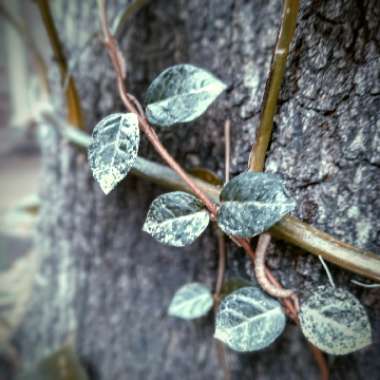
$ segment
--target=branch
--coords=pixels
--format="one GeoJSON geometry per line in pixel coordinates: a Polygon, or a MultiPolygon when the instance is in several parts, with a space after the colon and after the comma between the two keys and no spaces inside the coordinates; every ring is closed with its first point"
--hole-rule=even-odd
{"type": "MultiPolygon", "coordinates": [[[[343,242],[324,232],[312,226],[301,221],[293,216],[286,216],[269,230],[270,234],[274,237],[288,242],[303,249],[317,256],[321,255],[326,261],[333,263],[340,267],[378,282],[380,281],[380,257],[373,253],[365,251],[343,242]]],[[[132,170],[132,174],[160,185],[166,188],[191,192],[189,186],[172,170],[166,166],[138,157],[132,170]]],[[[58,128],[68,140],[80,147],[87,148],[92,138],[87,134],[69,127],[65,128],[58,128]]],[[[198,178],[188,175],[189,178],[204,192],[213,200],[219,200],[220,188],[212,185],[198,178]]]]}
{"type": "Polygon", "coordinates": [[[284,75],[289,48],[295,30],[297,17],[299,6],[299,0],[284,0],[283,5],[281,24],[272,58],[270,73],[266,84],[260,118],[260,124],[256,132],[256,139],[250,154],[249,165],[249,169],[253,171],[262,171],[264,167],[266,154],[272,134],[273,121],[277,108],[277,103],[282,81],[284,75]]]}
{"type": "MultiPolygon", "coordinates": [[[[117,85],[120,97],[124,105],[129,112],[135,113],[138,119],[140,128],[156,151],[174,172],[184,181],[194,194],[204,205],[208,210],[212,219],[216,219],[218,209],[216,203],[204,192],[197,185],[192,179],[170,154],[162,144],[154,129],[150,125],[144,114],[140,114],[140,107],[136,107],[135,103],[130,97],[125,86],[124,81],[126,77],[126,67],[125,62],[116,40],[111,33],[108,26],[107,11],[105,0],[98,0],[101,29],[104,37],[104,42],[116,74],[117,85]]],[[[242,247],[249,256],[254,257],[255,255],[248,240],[237,237],[231,237],[232,240],[242,247]]],[[[283,302],[289,315],[294,319],[293,305],[287,298],[283,302]]],[[[272,276],[268,279],[276,286],[281,288],[281,284],[272,276]]]]}
{"type": "Polygon", "coordinates": [[[53,51],[54,57],[59,67],[62,86],[64,86],[65,77],[69,77],[65,91],[68,110],[68,122],[79,129],[85,129],[85,125],[80,103],[80,101],[75,82],[73,78],[69,73],[67,62],[63,51],[63,47],[53,20],[49,4],[49,0],[35,0],[39,9],[44,26],[46,31],[53,51]]]}

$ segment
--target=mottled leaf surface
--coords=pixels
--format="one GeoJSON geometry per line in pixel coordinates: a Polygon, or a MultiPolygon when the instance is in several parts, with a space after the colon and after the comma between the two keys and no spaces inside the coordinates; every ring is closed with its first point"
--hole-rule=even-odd
{"type": "Polygon", "coordinates": [[[162,72],[151,84],[148,89],[145,99],[147,105],[146,110],[146,114],[149,121],[153,124],[165,127],[178,123],[184,123],[192,121],[205,112],[210,105],[220,94],[227,86],[209,72],[189,64],[179,64],[171,67],[162,72]]]}
{"type": "Polygon", "coordinates": [[[265,173],[245,172],[231,180],[223,189],[220,195],[221,205],[218,213],[217,220],[221,229],[228,234],[244,237],[252,237],[261,233],[266,230],[281,219],[285,215],[295,208],[295,201],[287,195],[281,179],[276,175],[265,173]]]}
{"type": "Polygon", "coordinates": [[[236,351],[245,352],[260,350],[271,344],[282,332],[284,328],[286,319],[279,302],[269,297],[257,287],[244,287],[237,290],[224,298],[220,305],[216,318],[216,328],[214,337],[220,340],[236,351]]]}
{"type": "Polygon", "coordinates": [[[302,330],[307,339],[321,350],[330,354],[339,355],[347,354],[363,348],[371,343],[371,327],[365,309],[353,295],[344,289],[324,286],[321,286],[302,304],[299,316],[302,330]]]}
{"type": "Polygon", "coordinates": [[[183,286],[175,293],[168,310],[169,315],[188,320],[194,319],[206,315],[213,305],[213,298],[209,289],[205,286],[199,283],[193,282],[195,283],[190,283],[183,286]]]}
{"type": "Polygon", "coordinates": [[[98,182],[104,193],[107,194],[125,177],[133,165],[137,157],[139,142],[139,135],[138,120],[136,115],[132,113],[116,113],[108,116],[101,120],[94,128],[91,142],[88,149],[89,160],[93,175],[98,182]]]}
{"type": "Polygon", "coordinates": [[[209,214],[204,208],[197,198],[190,194],[180,191],[162,194],[153,201],[148,212],[146,220],[143,227],[143,231],[147,232],[161,243],[179,247],[187,245],[193,242],[205,229],[209,223],[209,214]]]}

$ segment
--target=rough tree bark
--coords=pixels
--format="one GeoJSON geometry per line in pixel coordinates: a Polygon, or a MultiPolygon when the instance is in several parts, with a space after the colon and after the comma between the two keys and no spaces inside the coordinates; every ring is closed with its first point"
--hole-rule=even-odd
{"type": "MultiPolygon", "coordinates": [[[[68,339],[74,339],[78,352],[96,379],[222,379],[222,373],[212,338],[212,318],[188,324],[168,317],[166,308],[175,290],[185,282],[196,280],[214,286],[217,252],[215,236],[210,232],[186,249],[165,248],[140,231],[150,201],[163,190],[131,176],[106,198],[90,175],[85,154],[65,141],[46,126],[42,139],[44,168],[41,193],[42,204],[37,243],[44,254],[30,309],[15,339],[24,360],[31,364],[68,339]]],[[[376,252],[380,251],[379,219],[380,149],[379,111],[380,107],[380,3],[376,0],[303,0],[282,89],[266,171],[279,172],[298,201],[296,216],[348,242],[376,252]]],[[[229,116],[232,122],[232,175],[245,170],[259,117],[260,107],[281,10],[281,1],[209,0],[160,0],[149,3],[134,19],[123,38],[128,67],[129,90],[141,99],[147,84],[163,69],[176,63],[189,62],[208,69],[230,85],[227,91],[198,122],[161,134],[166,147],[187,167],[203,166],[223,174],[223,122],[229,116]]],[[[298,329],[289,323],[284,335],[266,350],[248,355],[227,354],[233,379],[317,379],[318,370],[298,329]]],[[[106,113],[122,110],[109,61],[100,43],[94,42],[82,54],[75,72],[89,130],[106,113]]],[[[364,290],[350,283],[353,275],[331,266],[336,282],[354,292],[368,308],[374,331],[375,345],[356,354],[329,360],[333,379],[376,379],[380,372],[379,361],[380,299],[378,290],[364,290]]],[[[272,247],[269,264],[285,286],[305,290],[328,280],[316,258],[278,240],[272,247]]],[[[73,24],[88,35],[98,29],[95,9],[83,6],[65,16],[55,15],[69,56],[75,58],[81,49],[77,41],[65,33],[65,20],[72,16],[73,24]]],[[[231,245],[229,256],[229,274],[252,275],[251,263],[231,245]]],[[[141,154],[157,159],[144,141],[141,154]]],[[[113,14],[123,7],[120,1],[112,2],[113,14]]],[[[62,2],[64,13],[71,2],[62,2]]]]}

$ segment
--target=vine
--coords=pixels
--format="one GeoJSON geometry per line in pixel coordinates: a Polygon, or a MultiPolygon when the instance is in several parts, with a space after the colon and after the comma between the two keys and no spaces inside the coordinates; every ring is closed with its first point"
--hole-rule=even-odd
{"type": "MultiPolygon", "coordinates": [[[[105,192],[109,192],[127,175],[128,171],[169,187],[192,192],[196,197],[181,192],[171,193],[161,196],[153,202],[148,214],[146,230],[154,237],[167,243],[183,243],[187,238],[195,239],[207,226],[209,220],[216,221],[226,234],[250,256],[255,263],[256,277],[263,290],[276,297],[285,298],[282,302],[289,317],[298,323],[298,315],[301,328],[308,340],[326,352],[334,354],[345,354],[370,344],[371,332],[368,319],[363,308],[354,297],[345,290],[328,287],[317,288],[311,296],[299,306],[293,291],[284,290],[265,265],[264,260],[270,235],[265,233],[260,236],[257,255],[253,250],[249,241],[251,237],[269,230],[270,234],[295,244],[344,268],[378,281],[380,277],[379,261],[376,256],[343,243],[287,214],[291,209],[292,200],[280,181],[264,173],[244,173],[225,185],[219,198],[220,189],[193,177],[182,169],[161,143],[151,124],[167,127],[179,122],[188,122],[200,116],[224,89],[224,85],[209,73],[189,65],[175,66],[166,70],[172,81],[179,72],[179,77],[174,80],[187,86],[197,84],[197,74],[210,81],[210,87],[196,89],[206,97],[198,100],[195,91],[184,94],[191,99],[191,115],[177,119],[179,111],[172,107],[182,104],[176,99],[182,95],[176,86],[164,80],[162,74],[156,80],[156,84],[162,90],[172,91],[170,102],[157,97],[157,92],[152,91],[146,109],[125,89],[126,66],[116,40],[109,30],[105,2],[99,1],[102,32],[107,49],[115,71],[119,93],[128,113],[112,115],[101,121],[95,128],[91,139],[86,135],[67,127],[63,131],[68,139],[82,146],[89,146],[89,155],[94,175],[105,192]],[[253,231],[253,217],[248,215],[248,224],[239,222],[231,229],[230,216],[239,217],[246,207],[257,201],[257,198],[242,198],[240,193],[248,184],[253,192],[273,194],[276,201],[271,220],[253,231]],[[138,157],[139,129],[143,132],[156,150],[171,169],[138,157]],[[118,158],[113,151],[112,165],[100,175],[97,171],[99,163],[107,159],[105,143],[115,145],[117,140],[118,158]],[[169,221],[163,213],[166,206],[170,211],[172,229],[169,233],[161,226],[169,221]],[[272,193],[264,186],[268,180],[277,189],[272,193]],[[181,217],[189,222],[185,227],[178,224],[181,217]],[[106,140],[106,129],[115,139],[106,140]],[[229,203],[242,203],[240,210],[229,203]],[[352,333],[349,337],[343,334],[348,327],[352,333]],[[345,313],[352,314],[349,320],[345,317],[345,313]],[[223,216],[223,211],[229,213],[229,218],[223,216]],[[334,335],[333,325],[339,334],[334,335]],[[334,310],[328,307],[335,304],[334,310]]],[[[217,314],[215,336],[231,347],[241,351],[249,351],[262,348],[271,343],[281,333],[285,323],[283,312],[278,302],[269,297],[258,288],[250,285],[241,287],[226,295],[222,290],[224,272],[222,252],[224,248],[220,248],[220,262],[218,279],[214,298],[221,301],[217,314]],[[231,325],[233,315],[243,310],[243,306],[250,308],[250,314],[240,316],[248,330],[237,333],[241,325],[231,325]],[[266,322],[263,331],[259,331],[254,322],[256,317],[264,318],[266,322]],[[255,337],[262,345],[252,344],[250,329],[256,333],[255,337]]],[[[260,125],[258,129],[256,143],[252,151],[249,166],[251,170],[262,171],[271,135],[273,120],[289,47],[294,31],[299,4],[298,0],[284,0],[282,22],[275,49],[265,92],[260,125]]],[[[69,122],[82,129],[84,124],[74,80],[69,74],[58,36],[46,0],[37,0],[52,45],[59,63],[62,77],[68,77],[67,94],[69,114],[69,122]]],[[[200,317],[209,311],[214,301],[208,289],[199,284],[189,284],[178,290],[170,306],[179,312],[179,318],[184,310],[190,311],[189,320],[195,317],[188,305],[197,310],[200,317]]],[[[327,378],[326,365],[320,351],[311,347],[323,373],[323,378],[327,378]]],[[[263,205],[268,208],[269,200],[265,199],[263,205]]],[[[225,130],[229,130],[229,122],[225,123],[225,130]]],[[[226,179],[229,171],[226,164],[226,179]]]]}
{"type": "MultiPolygon", "coordinates": [[[[190,244],[205,230],[211,220],[217,222],[219,228],[241,247],[256,265],[256,279],[260,287],[244,286],[225,296],[217,307],[215,330],[215,337],[231,348],[242,352],[259,350],[271,344],[283,331],[286,319],[284,312],[301,328],[305,336],[312,344],[326,352],[334,354],[347,354],[371,343],[371,331],[367,315],[358,301],[344,289],[325,287],[318,288],[299,306],[298,298],[294,291],[285,290],[265,266],[265,253],[271,237],[265,233],[259,238],[258,255],[252,249],[249,239],[262,233],[278,222],[295,207],[295,201],[288,194],[279,177],[268,173],[244,172],[225,184],[219,196],[219,201],[210,198],[179,165],[162,144],[151,124],[167,129],[178,123],[188,123],[201,116],[226,87],[221,81],[206,71],[188,64],[179,65],[168,68],[153,81],[147,90],[145,111],[138,101],[128,93],[124,83],[126,72],[125,63],[116,40],[109,30],[105,2],[99,0],[101,27],[104,41],[116,75],[117,87],[127,113],[109,115],[95,126],[91,142],[88,148],[91,170],[106,195],[129,173],[137,158],[139,139],[139,131],[143,132],[159,155],[186,184],[194,195],[178,191],[164,194],[152,201],[143,229],[161,243],[179,247],[190,244]],[[276,300],[268,296],[263,290],[282,301],[284,308],[276,300]]],[[[212,295],[208,288],[198,282],[183,285],[176,293],[168,309],[169,315],[185,319],[198,318],[208,313],[214,303],[212,295]]],[[[324,379],[328,376],[323,358],[317,350],[312,348],[323,371],[324,379]]],[[[221,257],[216,294],[220,294],[220,275],[224,273],[223,262],[221,257]]]]}

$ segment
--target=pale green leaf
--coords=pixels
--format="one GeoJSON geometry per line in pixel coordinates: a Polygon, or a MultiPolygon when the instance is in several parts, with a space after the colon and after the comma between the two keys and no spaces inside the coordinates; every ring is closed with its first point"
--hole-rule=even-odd
{"type": "Polygon", "coordinates": [[[163,244],[181,247],[192,243],[205,229],[209,223],[209,214],[204,208],[202,204],[197,198],[190,194],[178,191],[161,195],[153,201],[148,212],[146,220],[142,230],[148,233],[163,244]]]}
{"type": "Polygon", "coordinates": [[[282,332],[284,328],[286,319],[279,302],[268,296],[257,287],[244,287],[237,290],[224,298],[220,305],[216,318],[216,327],[214,337],[220,340],[236,351],[243,352],[248,352],[262,349],[270,345],[282,332]]]}
{"type": "Polygon", "coordinates": [[[305,336],[310,342],[323,351],[330,354],[339,355],[343,355],[353,352],[371,344],[371,329],[367,314],[364,308],[354,296],[346,290],[339,288],[335,288],[328,286],[322,286],[317,288],[313,294],[301,305],[299,317],[302,330],[305,336]]]}
{"type": "Polygon", "coordinates": [[[189,64],[182,64],[170,67],[164,71],[152,82],[147,91],[145,101],[147,105],[146,110],[146,114],[149,121],[153,124],[165,127],[178,123],[186,123],[192,121],[202,115],[216,98],[226,89],[226,85],[209,72],[189,64]]]}
{"type": "Polygon", "coordinates": [[[295,208],[295,201],[287,195],[281,179],[276,175],[265,173],[245,172],[231,180],[223,189],[220,195],[221,205],[217,216],[217,220],[220,227],[227,234],[249,238],[257,235],[268,229],[285,215],[295,208]]]}
{"type": "Polygon", "coordinates": [[[199,283],[193,282],[195,283],[190,283],[183,286],[176,292],[171,302],[167,313],[172,316],[188,320],[198,318],[207,314],[213,305],[213,298],[209,289],[205,286],[199,283]]]}
{"type": "Polygon", "coordinates": [[[107,194],[124,178],[132,167],[137,157],[139,142],[139,132],[137,115],[133,113],[116,113],[108,116],[101,120],[95,127],[92,136],[92,140],[89,146],[88,151],[90,165],[94,177],[98,182],[104,193],[107,194]]]}

